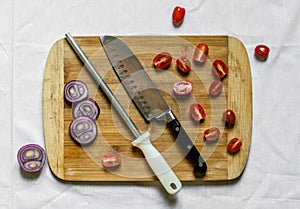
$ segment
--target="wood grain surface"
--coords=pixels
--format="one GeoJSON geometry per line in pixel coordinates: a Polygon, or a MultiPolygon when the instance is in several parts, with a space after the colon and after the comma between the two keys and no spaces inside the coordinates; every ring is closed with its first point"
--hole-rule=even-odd
{"type": "MultiPolygon", "coordinates": [[[[112,69],[104,53],[98,37],[75,37],[78,43],[141,131],[142,132],[149,131],[153,145],[165,158],[180,180],[193,182],[230,180],[238,178],[244,170],[248,157],[250,148],[252,131],[252,91],[250,66],[247,53],[242,43],[233,37],[220,36],[124,36],[120,38],[133,50],[167,101],[200,152],[207,162],[208,168],[206,176],[202,178],[194,178],[192,165],[181,153],[170,130],[166,126],[165,122],[154,120],[150,122],[145,121],[141,114],[130,100],[112,69]],[[208,93],[208,89],[211,82],[216,79],[212,73],[211,64],[216,59],[221,59],[226,63],[229,69],[229,75],[222,81],[224,85],[222,94],[215,98],[211,98],[208,93]],[[152,67],[152,60],[155,55],[165,50],[173,55],[172,65],[167,70],[157,71],[152,67]],[[182,97],[175,96],[172,90],[172,84],[179,80],[190,80],[193,84],[193,91],[190,96],[182,97]],[[206,43],[209,47],[209,53],[207,61],[202,65],[198,65],[192,62],[192,57],[195,47],[199,43],[206,43]],[[189,115],[189,106],[193,103],[200,103],[205,109],[207,117],[203,122],[194,122],[189,115]],[[219,127],[221,131],[221,136],[218,142],[213,144],[207,144],[204,139],[203,132],[213,126],[219,127]],[[187,75],[181,74],[176,67],[176,58],[184,55],[189,58],[192,64],[192,71],[187,75]],[[233,128],[225,128],[222,121],[222,113],[228,108],[234,110],[238,120],[233,128]],[[243,143],[242,149],[235,155],[229,154],[226,149],[228,141],[234,137],[239,137],[243,143]]],[[[46,64],[43,91],[43,118],[45,143],[49,166],[54,175],[60,179],[70,181],[155,181],[156,178],[147,164],[141,151],[131,146],[131,142],[134,137],[111,106],[110,102],[94,83],[82,64],[65,39],[60,39],[54,43],[49,53],[46,64]],[[65,102],[63,92],[64,86],[69,80],[83,80],[87,84],[89,91],[89,96],[97,101],[101,112],[97,120],[98,134],[96,139],[91,145],[82,147],[72,141],[69,135],[69,125],[72,120],[72,107],[65,102]],[[109,152],[119,152],[122,157],[121,167],[114,171],[106,171],[102,165],[102,155],[109,152]]]]}

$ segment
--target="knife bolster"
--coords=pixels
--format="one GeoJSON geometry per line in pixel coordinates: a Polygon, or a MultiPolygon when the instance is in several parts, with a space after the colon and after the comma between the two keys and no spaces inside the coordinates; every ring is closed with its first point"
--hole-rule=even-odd
{"type": "Polygon", "coordinates": [[[163,117],[159,118],[156,119],[160,120],[164,120],[168,123],[170,123],[170,122],[175,120],[176,118],[172,111],[170,109],[168,112],[163,115],[163,117]]]}

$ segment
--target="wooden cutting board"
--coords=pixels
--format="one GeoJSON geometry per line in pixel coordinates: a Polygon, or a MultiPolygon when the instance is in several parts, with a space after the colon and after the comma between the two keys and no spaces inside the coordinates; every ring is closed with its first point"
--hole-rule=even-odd
{"type": "MultiPolygon", "coordinates": [[[[193,168],[189,161],[183,157],[174,140],[173,135],[164,122],[155,120],[147,123],[130,100],[112,69],[103,51],[98,37],[74,37],[135,123],[141,132],[150,131],[152,143],[165,158],[180,180],[197,182],[230,180],[238,178],[244,170],[249,154],[252,130],[252,90],[250,66],[246,50],[242,43],[236,38],[225,36],[124,36],[120,38],[132,49],[148,72],[165,98],[206,161],[208,166],[207,175],[203,178],[195,178],[193,174],[193,168]],[[187,56],[191,61],[195,46],[199,43],[206,43],[209,47],[209,54],[208,59],[204,65],[200,66],[192,62],[192,71],[187,75],[183,75],[176,69],[176,59],[182,55],[187,56]],[[211,64],[216,59],[221,59],[226,63],[229,69],[229,75],[222,81],[224,85],[222,94],[215,98],[210,98],[208,94],[209,84],[215,79],[211,70],[211,64]],[[174,59],[169,69],[161,71],[155,71],[152,66],[152,60],[155,55],[163,51],[170,52],[174,59]],[[190,80],[193,84],[193,94],[187,97],[177,97],[172,91],[172,84],[179,80],[190,80]],[[189,106],[193,103],[200,103],[205,109],[207,117],[203,122],[197,123],[192,120],[189,114],[189,106]],[[207,144],[204,139],[203,132],[213,126],[219,127],[221,131],[221,136],[218,142],[213,144],[207,144]],[[222,113],[228,108],[234,110],[237,120],[233,128],[225,128],[222,122],[222,113]],[[226,149],[227,142],[234,137],[239,137],[243,143],[241,150],[236,155],[229,154],[226,149]]],[[[115,112],[110,103],[94,83],[82,64],[65,39],[60,39],[52,46],[47,59],[44,78],[43,95],[43,117],[45,142],[49,165],[54,175],[63,180],[76,181],[152,181],[156,180],[146,162],[141,151],[131,146],[133,136],[115,112]],[[81,80],[87,84],[89,91],[89,97],[94,98],[102,110],[97,120],[98,136],[91,146],[82,147],[74,143],[69,135],[69,125],[72,120],[72,107],[65,103],[63,93],[64,85],[72,79],[81,80]],[[102,168],[102,155],[116,150],[122,155],[122,165],[116,171],[107,171],[102,168]]]]}

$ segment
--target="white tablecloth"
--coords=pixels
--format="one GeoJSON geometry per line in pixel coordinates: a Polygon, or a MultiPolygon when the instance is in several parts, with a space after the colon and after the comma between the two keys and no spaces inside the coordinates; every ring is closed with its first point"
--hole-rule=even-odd
{"type": "Polygon", "coordinates": [[[93,208],[141,208],[148,209],[183,208],[262,209],[295,209],[300,207],[300,99],[299,95],[300,84],[299,80],[300,76],[299,62],[300,54],[300,23],[299,18],[300,0],[254,0],[250,1],[220,0],[189,0],[185,1],[137,0],[124,0],[120,1],[108,0],[72,0],[30,0],[26,1],[14,0],[2,0],[0,6],[0,73],[0,125],[2,133],[0,151],[3,160],[0,164],[0,209],[37,209],[70,208],[74,209],[93,208]],[[250,154],[245,171],[240,179],[233,183],[194,185],[184,183],[181,191],[176,196],[169,196],[161,188],[159,184],[140,183],[104,184],[81,184],[60,182],[52,174],[47,163],[38,178],[30,179],[22,177],[16,158],[16,153],[21,146],[28,143],[37,143],[44,147],[42,116],[42,90],[45,62],[52,44],[57,40],[64,37],[66,32],[79,36],[107,34],[118,35],[144,35],[151,34],[174,35],[226,35],[235,36],[245,44],[250,59],[253,91],[253,130],[250,154]],[[185,7],[187,11],[184,22],[178,29],[171,24],[171,13],[176,4],[185,7]],[[259,43],[267,44],[271,50],[269,58],[266,62],[257,61],[253,56],[254,48],[259,43]]]}

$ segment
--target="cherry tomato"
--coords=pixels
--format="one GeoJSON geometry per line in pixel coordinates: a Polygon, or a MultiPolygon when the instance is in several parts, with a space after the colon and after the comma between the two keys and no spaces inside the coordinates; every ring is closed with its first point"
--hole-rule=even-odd
{"type": "Polygon", "coordinates": [[[228,152],[233,153],[231,154],[237,153],[240,149],[242,145],[242,141],[238,138],[235,138],[231,139],[227,145],[227,148],[228,152]]]}
{"type": "Polygon", "coordinates": [[[223,113],[223,121],[225,122],[225,126],[229,128],[233,127],[235,123],[236,119],[235,113],[232,111],[234,110],[228,109],[223,113]]]}
{"type": "Polygon", "coordinates": [[[211,127],[213,128],[210,128],[204,131],[204,137],[206,141],[206,142],[211,143],[215,142],[219,139],[220,135],[220,131],[219,128],[215,127],[211,127]]]}
{"type": "Polygon", "coordinates": [[[168,68],[171,64],[172,60],[172,57],[170,53],[166,52],[162,52],[158,54],[153,58],[153,64],[155,68],[160,69],[164,69],[168,68]]]}
{"type": "Polygon", "coordinates": [[[183,73],[188,74],[191,69],[191,64],[187,57],[183,56],[179,58],[176,61],[177,68],[183,73]]]}
{"type": "Polygon", "coordinates": [[[109,170],[113,170],[118,168],[120,166],[121,162],[121,158],[120,154],[116,153],[111,152],[113,153],[108,153],[103,155],[102,160],[103,165],[105,169],[109,170]]]}
{"type": "Polygon", "coordinates": [[[179,26],[181,25],[184,19],[185,15],[185,9],[182,7],[176,6],[173,11],[172,15],[172,19],[174,26],[178,27],[179,26]]]}
{"type": "Polygon", "coordinates": [[[257,59],[261,61],[265,61],[268,57],[270,50],[268,46],[264,45],[257,45],[255,48],[255,55],[257,59]]]}
{"type": "Polygon", "coordinates": [[[191,82],[186,80],[181,80],[183,81],[179,81],[173,84],[173,90],[176,95],[182,95],[180,96],[186,95],[191,93],[193,89],[192,87],[192,83],[191,82]]]}
{"type": "Polygon", "coordinates": [[[206,114],[204,109],[200,104],[196,103],[195,103],[191,105],[190,108],[190,113],[192,117],[195,121],[200,121],[205,119],[206,118],[206,114]]]}
{"type": "Polygon", "coordinates": [[[207,58],[209,50],[209,49],[208,45],[204,43],[200,43],[200,45],[199,43],[195,49],[193,57],[193,59],[196,63],[200,63],[201,64],[205,62],[207,58]]]}
{"type": "Polygon", "coordinates": [[[228,72],[228,69],[225,63],[221,60],[215,60],[213,63],[213,73],[218,77],[221,79],[222,79],[227,76],[228,72]]]}
{"type": "Polygon", "coordinates": [[[222,92],[223,84],[220,80],[216,80],[212,82],[209,87],[209,94],[213,97],[217,96],[222,92]]]}

